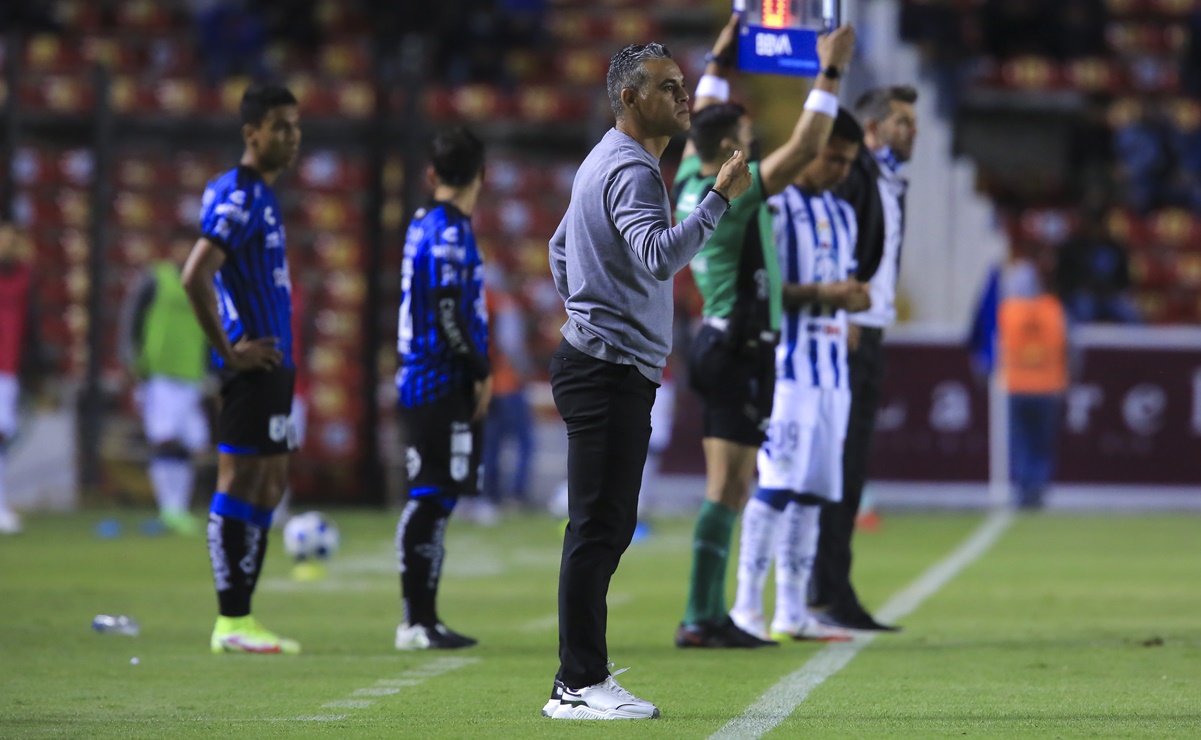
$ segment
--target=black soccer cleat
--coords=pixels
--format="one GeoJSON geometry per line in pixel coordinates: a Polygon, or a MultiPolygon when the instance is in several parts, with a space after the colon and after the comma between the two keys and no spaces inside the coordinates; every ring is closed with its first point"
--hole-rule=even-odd
{"type": "Polygon", "coordinates": [[[710,622],[680,625],[675,635],[675,643],[678,648],[723,648],[746,649],[778,646],[779,642],[763,639],[740,628],[729,617],[718,623],[710,622]]]}
{"type": "Polygon", "coordinates": [[[395,645],[398,650],[450,649],[459,649],[475,646],[479,642],[475,639],[455,632],[440,622],[433,627],[418,625],[401,624],[397,629],[395,645]]]}

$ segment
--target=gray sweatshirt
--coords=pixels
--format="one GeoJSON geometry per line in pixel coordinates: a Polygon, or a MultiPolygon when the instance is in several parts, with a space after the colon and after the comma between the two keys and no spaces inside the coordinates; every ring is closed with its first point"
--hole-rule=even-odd
{"type": "Polygon", "coordinates": [[[696,255],[709,238],[728,206],[720,196],[710,192],[686,219],[672,227],[669,194],[660,172],[659,161],[630,136],[611,128],[584,161],[576,174],[567,211],[549,244],[550,265],[558,293],[564,301],[569,319],[561,331],[568,342],[583,353],[608,362],[634,365],[647,378],[659,384],[672,343],[673,299],[672,277],[696,255]]]}

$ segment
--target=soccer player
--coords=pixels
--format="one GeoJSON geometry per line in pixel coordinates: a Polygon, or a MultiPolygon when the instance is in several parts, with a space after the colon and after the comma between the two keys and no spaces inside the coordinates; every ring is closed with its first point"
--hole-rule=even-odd
{"type": "Polygon", "coordinates": [[[549,243],[550,267],[568,316],[561,342],[551,361],[552,393],[568,432],[568,512],[559,581],[559,671],[542,715],[557,719],[649,719],[659,717],[658,708],[621,687],[608,667],[606,599],[609,583],[636,527],[639,488],[651,434],[651,411],[672,341],[674,275],[696,255],[735,199],[751,186],[751,175],[741,151],[732,154],[695,210],[673,227],[670,202],[658,161],[671,138],[690,129],[689,96],[680,70],[665,46],[630,44],[612,57],[607,76],[608,99],[617,121],[585,159],[575,177],[567,212],[549,243]]]}
{"type": "MultiPolygon", "coordinates": [[[[694,531],[690,589],[684,617],[674,638],[678,647],[753,648],[775,645],[739,628],[727,615],[725,589],[729,552],[735,520],[746,502],[758,447],[763,442],[772,406],[775,367],[774,352],[780,329],[780,277],[766,199],[782,191],[816,156],[828,137],[838,111],[839,77],[854,53],[855,33],[849,26],[819,38],[818,51],[822,69],[787,142],[751,167],[754,185],[736,201],[690,266],[704,301],[704,321],[692,345],[689,361],[690,386],[701,396],[704,412],[703,446],[707,476],[705,497],[694,531]]],[[[732,61],[738,26],[736,15],[720,34],[698,88],[690,139],[697,155],[685,157],[676,178],[677,218],[686,217],[710,188],[722,163],[735,149],[748,150],[752,143],[751,122],[743,106],[727,102],[730,84],[722,77],[732,61]]]]}
{"type": "Polygon", "coordinates": [[[868,283],[872,299],[871,309],[850,315],[849,365],[852,400],[844,457],[843,494],[840,503],[822,508],[821,532],[809,602],[821,620],[839,626],[870,631],[894,631],[898,628],[877,622],[861,604],[850,580],[852,559],[851,540],[864,489],[884,370],[882,343],[884,330],[896,321],[896,286],[900,268],[908,183],[900,169],[911,158],[917,133],[916,90],[909,86],[888,86],[870,90],[857,100],[854,111],[864,130],[864,143],[849,176],[836,193],[855,208],[859,236],[855,250],[859,279],[868,283]]]}
{"type": "Polygon", "coordinates": [[[285,86],[255,84],[245,90],[240,107],[245,150],[238,166],[208,183],[202,202],[200,225],[202,235],[193,248],[183,271],[183,282],[198,321],[213,351],[213,361],[221,380],[221,406],[218,424],[218,479],[207,526],[208,544],[220,612],[211,639],[212,652],[298,653],[300,644],[267,631],[251,614],[251,599],[263,564],[273,513],[287,484],[289,453],[296,448],[290,421],[294,376],[291,319],[291,288],[282,215],[271,186],[282,172],[295,162],[302,137],[297,100],[285,86]]]}
{"type": "Polygon", "coordinates": [[[485,145],[466,128],[454,128],[436,135],[430,147],[431,165],[427,174],[434,200],[416,213],[406,235],[403,258],[398,348],[402,362],[397,374],[399,414],[405,433],[409,499],[399,518],[396,536],[404,620],[396,630],[395,647],[402,650],[466,648],[478,642],[447,628],[438,615],[436,600],[445,550],[444,541],[447,524],[460,496],[477,496],[483,437],[483,424],[490,402],[492,386],[483,263],[470,220],[483,184],[485,145]]]}
{"type": "Polygon", "coordinates": [[[776,607],[770,635],[777,639],[814,640],[848,640],[848,633],[820,624],[806,610],[807,588],[817,544],[820,506],[840,499],[842,491],[842,453],[850,405],[849,377],[847,367],[847,312],[870,308],[868,286],[855,280],[854,247],[858,233],[853,208],[828,192],[846,177],[861,145],[864,132],[849,112],[840,110],[830,138],[818,157],[801,172],[795,185],[769,201],[774,213],[774,231],[779,251],[779,266],[784,274],[783,301],[785,310],[783,340],[776,349],[776,381],[768,438],[758,454],[759,489],[744,511],[736,602],[730,617],[749,634],[766,635],[761,599],[774,544],[776,548],[776,607]],[[782,521],[784,528],[777,538],[777,527],[782,521]]]}
{"type": "Polygon", "coordinates": [[[209,422],[203,407],[203,383],[208,367],[208,345],[193,312],[181,279],[181,270],[192,248],[188,241],[177,241],[171,248],[170,258],[151,264],[140,282],[127,297],[122,313],[121,354],[129,370],[141,383],[140,392],[145,435],[152,448],[149,475],[159,509],[160,520],[167,529],[186,536],[199,535],[202,526],[189,511],[195,476],[193,456],[209,445],[209,422]]]}

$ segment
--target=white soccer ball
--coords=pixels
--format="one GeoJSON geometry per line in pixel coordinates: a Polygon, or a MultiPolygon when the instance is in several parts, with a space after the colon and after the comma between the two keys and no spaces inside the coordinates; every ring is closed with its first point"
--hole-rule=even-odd
{"type": "Polygon", "coordinates": [[[297,562],[316,560],[329,560],[337,551],[340,544],[340,534],[335,524],[321,513],[313,511],[301,514],[289,519],[285,525],[283,534],[285,551],[297,562]]]}

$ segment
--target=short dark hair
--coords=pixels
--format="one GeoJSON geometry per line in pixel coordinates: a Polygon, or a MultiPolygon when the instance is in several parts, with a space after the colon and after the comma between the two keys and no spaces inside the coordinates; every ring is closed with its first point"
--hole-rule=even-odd
{"type": "Polygon", "coordinates": [[[243,124],[260,125],[271,109],[282,106],[297,105],[298,101],[294,95],[287,87],[277,84],[271,84],[253,83],[245,90],[241,100],[240,109],[241,120],[243,124]]]}
{"type": "Polygon", "coordinates": [[[835,138],[849,143],[862,144],[864,140],[864,130],[853,114],[845,108],[840,108],[831,133],[831,138],[835,138]]]}
{"type": "Polygon", "coordinates": [[[622,91],[627,88],[641,89],[648,80],[648,74],[643,63],[652,59],[673,59],[670,51],[660,43],[651,42],[646,44],[630,44],[612,56],[607,74],[607,92],[614,117],[621,118],[624,112],[621,97],[622,91]]]}
{"type": "Polygon", "coordinates": [[[736,138],[739,121],[746,113],[745,107],[736,103],[719,103],[705,107],[691,115],[692,126],[689,134],[702,161],[710,161],[718,157],[722,140],[727,137],[736,138]]]}
{"type": "Polygon", "coordinates": [[[892,112],[891,103],[896,102],[912,104],[918,100],[918,91],[911,85],[896,85],[875,88],[866,92],[857,100],[854,110],[860,121],[864,124],[870,121],[882,121],[888,118],[892,112]]]}
{"type": "Polygon", "coordinates": [[[485,147],[482,141],[466,128],[460,126],[447,129],[436,134],[432,140],[429,149],[429,156],[436,175],[440,182],[451,187],[462,187],[471,183],[484,167],[485,147]]]}

